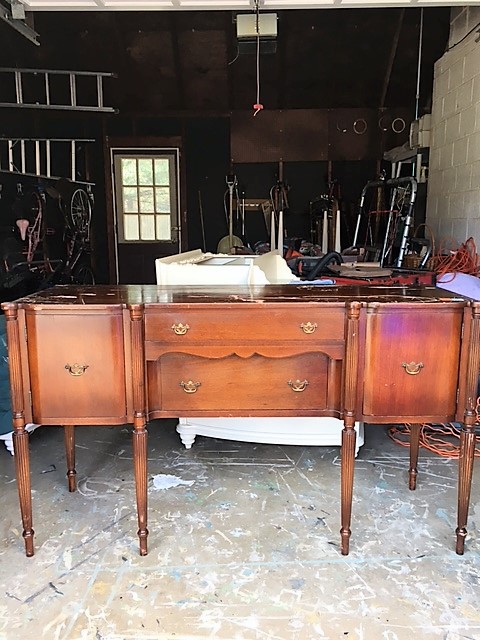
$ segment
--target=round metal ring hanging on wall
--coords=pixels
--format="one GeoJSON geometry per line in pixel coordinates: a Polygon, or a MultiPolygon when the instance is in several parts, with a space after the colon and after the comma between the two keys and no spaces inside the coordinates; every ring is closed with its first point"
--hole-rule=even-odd
{"type": "Polygon", "coordinates": [[[392,122],[391,127],[393,132],[397,134],[398,134],[402,133],[405,129],[406,127],[406,123],[404,119],[400,117],[396,117],[392,122]]]}
{"type": "Polygon", "coordinates": [[[353,124],[353,129],[354,133],[358,135],[362,135],[365,134],[368,128],[368,124],[364,118],[360,118],[356,120],[355,120],[353,124]]]}
{"type": "Polygon", "coordinates": [[[387,121],[391,119],[391,117],[387,115],[383,115],[379,118],[378,122],[378,126],[381,131],[386,132],[388,131],[391,126],[391,122],[387,121]]]}

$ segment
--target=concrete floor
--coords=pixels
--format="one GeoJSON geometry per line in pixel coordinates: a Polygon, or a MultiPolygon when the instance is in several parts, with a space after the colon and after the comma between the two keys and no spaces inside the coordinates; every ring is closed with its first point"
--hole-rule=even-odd
{"type": "Polygon", "coordinates": [[[155,421],[149,428],[149,556],[138,556],[130,428],[86,427],[77,428],[78,493],[67,493],[62,429],[42,426],[30,436],[36,556],[24,557],[13,461],[6,449],[0,449],[2,494],[0,640],[196,640],[206,638],[229,640],[279,639],[284,640],[333,639],[378,640],[480,639],[480,504],[475,477],[465,556],[454,554],[457,463],[422,451],[417,492],[407,489],[408,450],[387,438],[385,427],[366,426],[366,441],[356,461],[351,554],[343,558],[339,552],[339,449],[335,447],[307,447],[249,444],[198,437],[191,451],[185,450],[175,431],[175,421],[155,421]]]}

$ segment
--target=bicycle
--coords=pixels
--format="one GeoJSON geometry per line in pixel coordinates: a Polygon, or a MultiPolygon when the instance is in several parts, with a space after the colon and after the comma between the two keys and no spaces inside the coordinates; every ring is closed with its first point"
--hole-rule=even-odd
{"type": "Polygon", "coordinates": [[[60,180],[55,186],[47,188],[48,195],[56,199],[64,220],[64,228],[63,239],[65,251],[65,257],[57,268],[54,279],[58,283],[89,284],[95,284],[95,277],[91,266],[90,253],[91,255],[90,234],[93,199],[92,193],[65,180],[60,180]]]}
{"type": "Polygon", "coordinates": [[[45,213],[46,196],[45,191],[39,186],[35,187],[24,194],[22,184],[17,184],[17,197],[13,207],[15,218],[15,224],[19,232],[22,242],[27,244],[23,248],[22,252],[25,257],[25,261],[30,269],[37,269],[43,273],[51,273],[53,270],[49,259],[47,239],[48,231],[46,224],[45,213]]]}
{"type": "Polygon", "coordinates": [[[3,229],[1,241],[0,286],[3,290],[7,290],[23,295],[47,286],[54,271],[55,263],[51,261],[48,248],[47,236],[56,233],[54,229],[48,229],[45,216],[46,206],[46,196],[41,184],[36,185],[25,191],[22,184],[18,182],[16,196],[11,208],[12,214],[12,223],[10,227],[3,229]]]}

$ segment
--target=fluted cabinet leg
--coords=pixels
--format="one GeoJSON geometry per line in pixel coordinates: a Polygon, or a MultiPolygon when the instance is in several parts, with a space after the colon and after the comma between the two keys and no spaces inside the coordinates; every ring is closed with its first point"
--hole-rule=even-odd
{"type": "Polygon", "coordinates": [[[353,426],[345,426],[342,433],[341,482],[341,551],[342,555],[348,555],[349,551],[349,543],[351,532],[350,526],[351,522],[352,501],[353,493],[354,464],[355,456],[356,432],[353,426]]]}
{"type": "MultiPolygon", "coordinates": [[[[13,442],[15,458],[16,474],[26,553],[28,557],[34,556],[34,531],[32,527],[32,510],[29,447],[29,437],[25,429],[25,404],[22,371],[22,358],[20,344],[20,330],[17,304],[13,301],[5,311],[6,327],[8,343],[9,371],[11,396],[13,432],[13,442]]],[[[25,330],[22,324],[22,331],[25,330]]]]}
{"type": "Polygon", "coordinates": [[[471,331],[468,356],[465,387],[466,391],[465,398],[466,402],[463,425],[460,436],[460,447],[458,477],[458,503],[456,537],[456,553],[462,555],[464,551],[465,541],[467,534],[466,528],[469,508],[475,451],[475,435],[476,405],[478,378],[480,367],[480,302],[474,302],[471,308],[471,331]]]}
{"type": "Polygon", "coordinates": [[[460,437],[459,477],[458,480],[458,510],[456,534],[456,553],[463,556],[464,550],[465,540],[467,533],[466,527],[468,515],[473,469],[475,446],[475,429],[474,425],[464,425],[460,437]]]}
{"type": "Polygon", "coordinates": [[[76,489],[76,480],[75,457],[75,427],[72,425],[64,425],[64,435],[66,458],[67,470],[68,490],[73,493],[76,489]]]}
{"type": "Polygon", "coordinates": [[[341,463],[341,551],[342,555],[348,555],[351,531],[350,527],[351,521],[356,436],[355,425],[355,416],[357,400],[357,386],[359,351],[359,325],[361,304],[357,302],[347,303],[346,343],[345,358],[345,387],[344,410],[344,428],[342,432],[341,463]]]}
{"type": "Polygon", "coordinates": [[[422,424],[412,424],[410,428],[411,429],[410,440],[410,456],[409,479],[409,490],[416,490],[416,483],[418,472],[418,465],[419,443],[422,424]]]}
{"type": "Polygon", "coordinates": [[[138,528],[138,532],[140,551],[140,555],[144,556],[148,554],[147,543],[148,532],[147,525],[147,432],[144,425],[134,429],[133,434],[133,446],[134,468],[137,506],[138,528]]]}
{"type": "Polygon", "coordinates": [[[16,469],[16,474],[20,506],[23,528],[23,536],[25,543],[26,556],[30,557],[34,555],[34,550],[33,541],[34,531],[32,527],[32,512],[31,489],[30,473],[29,450],[29,438],[28,434],[24,429],[17,428],[13,435],[13,440],[16,469]]]}

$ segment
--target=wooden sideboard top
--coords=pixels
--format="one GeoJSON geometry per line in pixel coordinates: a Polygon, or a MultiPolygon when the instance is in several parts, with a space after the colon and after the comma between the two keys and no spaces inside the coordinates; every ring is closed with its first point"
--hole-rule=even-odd
{"type": "Polygon", "coordinates": [[[264,303],[345,303],[349,301],[392,303],[465,303],[466,298],[432,286],[405,287],[401,286],[317,286],[309,284],[289,285],[243,286],[168,286],[146,285],[101,285],[85,286],[59,285],[1,305],[4,310],[14,307],[28,307],[86,305],[104,306],[119,305],[128,307],[137,305],[188,304],[216,303],[221,304],[264,303]]]}

